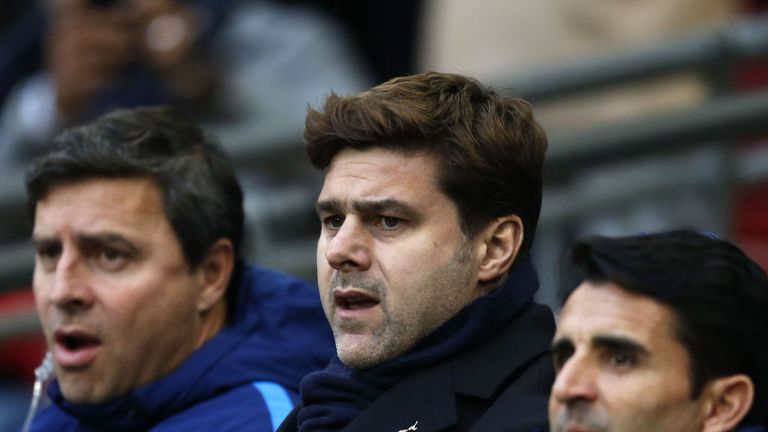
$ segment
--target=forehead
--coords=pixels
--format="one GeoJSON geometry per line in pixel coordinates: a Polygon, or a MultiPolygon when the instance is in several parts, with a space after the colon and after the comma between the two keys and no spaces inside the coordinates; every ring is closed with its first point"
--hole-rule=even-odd
{"type": "Polygon", "coordinates": [[[556,338],[569,338],[577,344],[587,343],[598,336],[614,336],[628,338],[640,343],[652,352],[668,350],[674,347],[676,352],[682,347],[675,335],[675,316],[670,308],[647,297],[630,292],[611,282],[596,283],[586,282],[582,283],[570,296],[564,306],[559,319],[556,338]]]}
{"type": "Polygon", "coordinates": [[[144,178],[122,178],[116,179],[95,178],[66,183],[51,187],[36,206],[35,217],[35,232],[42,230],[72,228],[85,231],[93,231],[125,227],[137,227],[145,228],[166,222],[162,204],[161,194],[158,188],[151,180],[144,178]]]}
{"type": "Polygon", "coordinates": [[[339,194],[361,196],[372,198],[407,200],[438,199],[448,200],[447,196],[439,189],[437,162],[433,156],[423,153],[408,154],[380,148],[361,150],[347,148],[338,153],[333,159],[326,174],[319,200],[334,198],[339,194]]]}

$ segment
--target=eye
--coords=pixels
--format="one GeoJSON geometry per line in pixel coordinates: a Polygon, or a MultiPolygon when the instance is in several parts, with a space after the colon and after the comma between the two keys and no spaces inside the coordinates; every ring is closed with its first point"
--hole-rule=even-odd
{"type": "Polygon", "coordinates": [[[334,232],[341,228],[344,222],[344,217],[339,215],[332,215],[322,218],[322,222],[325,228],[329,231],[334,232]]]}
{"type": "Polygon", "coordinates": [[[59,257],[61,253],[61,245],[46,245],[37,248],[36,253],[38,263],[46,270],[53,270],[59,257]]]}
{"type": "Polygon", "coordinates": [[[102,268],[109,271],[116,271],[123,267],[126,263],[129,255],[113,247],[102,247],[97,252],[96,258],[99,265],[102,268]]]}
{"type": "Polygon", "coordinates": [[[109,261],[113,261],[122,257],[122,253],[114,249],[109,248],[105,248],[102,252],[102,254],[105,260],[109,261]]]}
{"type": "Polygon", "coordinates": [[[380,221],[381,226],[386,230],[394,230],[400,228],[404,222],[404,220],[400,218],[391,216],[381,216],[380,221]]]}
{"type": "Polygon", "coordinates": [[[631,353],[623,351],[617,351],[610,353],[607,360],[609,365],[613,368],[622,369],[631,368],[637,364],[637,359],[635,355],[631,353]]]}
{"type": "Polygon", "coordinates": [[[565,364],[570,358],[573,355],[574,351],[572,347],[564,347],[553,350],[551,354],[553,361],[553,365],[556,372],[559,372],[565,364]]]}

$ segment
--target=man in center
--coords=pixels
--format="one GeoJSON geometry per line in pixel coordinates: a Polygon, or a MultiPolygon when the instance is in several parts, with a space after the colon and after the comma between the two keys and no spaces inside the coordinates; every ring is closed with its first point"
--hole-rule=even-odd
{"type": "Polygon", "coordinates": [[[309,110],[304,134],[311,163],[326,175],[316,206],[321,223],[317,252],[318,282],[325,314],[334,332],[337,354],[326,369],[306,376],[301,385],[301,403],[278,429],[282,431],[525,431],[547,426],[546,399],[554,376],[547,347],[555,329],[551,310],[532,301],[539,284],[529,256],[541,205],[543,160],[547,145],[545,134],[533,117],[529,104],[519,98],[507,97],[460,75],[430,73],[394,79],[356,96],[340,97],[331,93],[321,110],[309,110]]]}

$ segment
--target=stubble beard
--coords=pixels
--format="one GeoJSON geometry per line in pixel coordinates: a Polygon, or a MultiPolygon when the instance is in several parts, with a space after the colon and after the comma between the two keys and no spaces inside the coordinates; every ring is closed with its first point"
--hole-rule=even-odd
{"type": "Polygon", "coordinates": [[[336,343],[338,357],[347,366],[354,369],[367,369],[402,355],[453,316],[466,305],[465,296],[457,295],[457,287],[468,290],[472,280],[469,276],[469,264],[472,258],[469,242],[462,242],[451,260],[435,269],[426,277],[420,289],[428,289],[431,295],[422,299],[419,305],[409,311],[393,315],[387,305],[387,289],[383,283],[360,273],[334,274],[330,284],[328,304],[334,304],[333,290],[340,287],[351,286],[379,299],[383,318],[380,324],[362,344],[353,349],[344,346],[342,338],[361,334],[369,323],[358,321],[334,323],[333,316],[329,316],[336,343]]]}
{"type": "Polygon", "coordinates": [[[558,413],[550,420],[552,421],[551,430],[555,432],[565,431],[567,427],[572,426],[574,423],[583,428],[587,428],[591,431],[596,432],[607,432],[612,430],[605,415],[593,409],[588,405],[582,402],[578,402],[571,405],[563,405],[558,413]]]}

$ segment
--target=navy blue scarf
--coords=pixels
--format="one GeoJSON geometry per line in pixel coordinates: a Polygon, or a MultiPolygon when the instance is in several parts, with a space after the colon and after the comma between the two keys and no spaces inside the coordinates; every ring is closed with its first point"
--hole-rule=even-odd
{"type": "Polygon", "coordinates": [[[528,258],[517,263],[510,272],[506,281],[494,292],[473,302],[420,342],[406,354],[371,368],[360,370],[350,369],[335,356],[324,370],[309,374],[301,381],[301,400],[302,406],[297,418],[300,432],[338,431],[342,429],[390,387],[412,373],[427,366],[436,364],[487,340],[512,321],[531,301],[538,288],[538,278],[528,258]]]}

